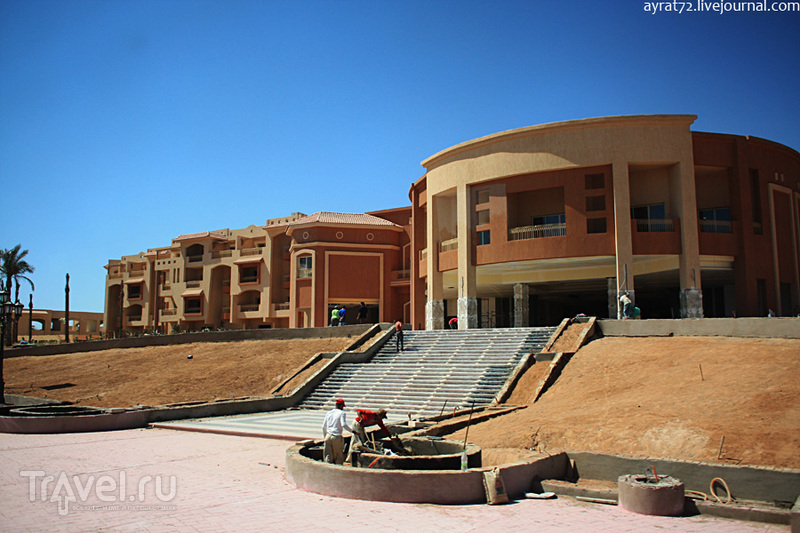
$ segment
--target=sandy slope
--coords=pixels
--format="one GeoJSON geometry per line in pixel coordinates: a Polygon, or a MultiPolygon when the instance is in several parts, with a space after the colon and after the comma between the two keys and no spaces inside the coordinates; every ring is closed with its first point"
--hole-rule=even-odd
{"type": "MultiPolygon", "coordinates": [[[[648,456],[800,468],[800,340],[744,339],[709,337],[675,337],[671,338],[608,338],[592,341],[573,356],[558,381],[534,404],[529,403],[547,363],[536,363],[521,380],[508,403],[529,405],[523,410],[471,427],[468,440],[483,446],[485,464],[503,462],[534,453],[552,453],[562,450],[586,450],[634,456],[648,456]]],[[[142,348],[57,356],[11,358],[4,363],[7,393],[55,398],[83,404],[110,407],[140,404],[153,405],[246,396],[265,396],[316,352],[341,350],[351,339],[321,339],[294,341],[250,341],[142,348]],[[41,388],[66,383],[75,385],[49,391],[41,388]]],[[[453,435],[463,440],[463,431],[453,435]]]]}

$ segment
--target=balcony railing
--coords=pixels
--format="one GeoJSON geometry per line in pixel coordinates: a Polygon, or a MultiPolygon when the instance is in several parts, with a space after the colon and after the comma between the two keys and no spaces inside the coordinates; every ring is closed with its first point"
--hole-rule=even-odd
{"type": "Polygon", "coordinates": [[[440,242],[440,252],[445,252],[459,249],[458,248],[458,238],[450,239],[440,242]]]}
{"type": "Polygon", "coordinates": [[[199,262],[203,261],[203,255],[193,255],[191,256],[187,256],[186,259],[188,263],[199,262]]]}
{"type": "Polygon", "coordinates": [[[408,282],[410,279],[411,271],[406,269],[407,270],[396,270],[391,272],[391,276],[390,281],[393,282],[408,282]]]}
{"type": "Polygon", "coordinates": [[[240,250],[240,256],[245,257],[243,256],[248,256],[261,255],[262,251],[262,248],[248,248],[240,250]]]}
{"type": "Polygon", "coordinates": [[[211,254],[212,258],[216,259],[232,257],[232,250],[215,250],[217,251],[212,251],[211,254]]]}
{"type": "Polygon", "coordinates": [[[164,316],[173,316],[177,314],[177,309],[173,309],[171,308],[169,309],[164,309],[160,311],[161,315],[164,316]]]}
{"type": "Polygon", "coordinates": [[[132,278],[139,277],[143,277],[145,272],[143,271],[145,270],[135,270],[130,272],[129,273],[129,277],[132,278]]]}
{"type": "Polygon", "coordinates": [[[642,233],[651,232],[675,232],[675,227],[673,219],[635,219],[632,221],[638,232],[642,233]]]}
{"type": "Polygon", "coordinates": [[[291,302],[282,302],[284,303],[279,303],[275,304],[275,309],[278,310],[289,310],[291,306],[291,302]]]}
{"type": "Polygon", "coordinates": [[[254,275],[243,276],[239,279],[240,283],[253,283],[258,282],[258,274],[254,275]]]}
{"type": "Polygon", "coordinates": [[[260,304],[242,304],[239,306],[240,312],[249,312],[258,311],[260,306],[260,304]]]}
{"type": "Polygon", "coordinates": [[[187,281],[186,284],[186,288],[198,288],[201,286],[202,280],[194,280],[192,281],[187,281]]]}
{"type": "Polygon", "coordinates": [[[700,220],[700,231],[706,233],[732,233],[731,225],[731,221],[714,221],[700,220]]]}
{"type": "Polygon", "coordinates": [[[419,260],[421,261],[425,261],[427,257],[427,248],[426,248],[419,251],[419,260]]]}
{"type": "Polygon", "coordinates": [[[509,241],[522,240],[551,237],[557,237],[566,235],[566,223],[559,223],[555,224],[535,225],[513,228],[509,230],[509,241]]]}

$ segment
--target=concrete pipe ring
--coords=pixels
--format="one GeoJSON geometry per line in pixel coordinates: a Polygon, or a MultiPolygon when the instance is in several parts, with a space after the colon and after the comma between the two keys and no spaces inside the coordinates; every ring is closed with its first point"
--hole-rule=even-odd
{"type": "Polygon", "coordinates": [[[683,483],[679,480],[667,475],[658,477],[655,481],[643,475],[625,475],[618,478],[618,487],[619,505],[628,510],[642,514],[661,516],[678,516],[683,514],[685,493],[683,483]]]}

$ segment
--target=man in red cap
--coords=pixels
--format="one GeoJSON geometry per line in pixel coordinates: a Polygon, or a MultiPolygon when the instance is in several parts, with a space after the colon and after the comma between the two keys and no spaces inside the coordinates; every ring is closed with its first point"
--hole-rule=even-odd
{"type": "Polygon", "coordinates": [[[323,457],[325,462],[343,465],[344,459],[344,443],[343,430],[346,429],[352,433],[352,429],[347,424],[344,410],[345,406],[345,400],[340,398],[335,401],[335,408],[331,410],[326,414],[322,428],[324,439],[324,444],[323,457]]]}
{"type": "Polygon", "coordinates": [[[371,426],[378,425],[383,432],[388,437],[392,437],[393,435],[383,422],[387,415],[386,409],[380,409],[376,412],[371,410],[361,409],[357,409],[357,416],[351,431],[352,435],[347,461],[352,463],[353,458],[352,453],[361,451],[364,446],[369,442],[365,428],[371,426]]]}

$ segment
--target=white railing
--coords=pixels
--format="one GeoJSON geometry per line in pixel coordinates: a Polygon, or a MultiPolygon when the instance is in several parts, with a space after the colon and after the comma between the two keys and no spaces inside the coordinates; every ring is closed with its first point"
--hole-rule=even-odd
{"type": "Polygon", "coordinates": [[[566,235],[566,223],[558,223],[556,224],[535,225],[513,228],[509,230],[509,239],[510,241],[531,239],[562,236],[566,235]]]}
{"type": "Polygon", "coordinates": [[[450,239],[440,242],[440,252],[444,252],[456,250],[458,249],[458,238],[450,239]]]}
{"type": "Polygon", "coordinates": [[[635,219],[634,222],[638,232],[674,232],[674,221],[671,219],[635,219]]]}
{"type": "Polygon", "coordinates": [[[700,221],[700,231],[706,233],[732,233],[731,225],[731,221],[700,221]]]}

